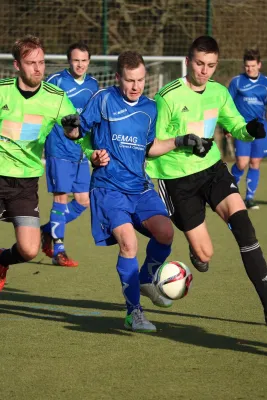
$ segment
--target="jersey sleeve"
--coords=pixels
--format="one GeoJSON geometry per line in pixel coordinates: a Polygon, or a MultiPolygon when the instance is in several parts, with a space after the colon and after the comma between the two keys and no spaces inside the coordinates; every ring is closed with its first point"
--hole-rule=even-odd
{"type": "Polygon", "coordinates": [[[228,90],[230,94],[233,99],[234,100],[236,96],[237,92],[237,78],[235,78],[231,80],[228,90]]]}
{"type": "Polygon", "coordinates": [[[59,107],[58,115],[56,119],[56,121],[59,125],[63,125],[61,123],[61,119],[65,116],[72,114],[76,114],[76,109],[68,98],[65,92],[64,93],[60,108],[59,107]]]}
{"type": "Polygon", "coordinates": [[[147,141],[147,145],[153,142],[155,138],[156,134],[156,126],[157,116],[157,112],[155,108],[155,110],[154,117],[151,122],[150,128],[148,134],[147,141]]]}
{"type": "Polygon", "coordinates": [[[159,139],[166,139],[170,137],[170,133],[166,133],[170,130],[170,122],[172,117],[170,107],[161,95],[157,93],[155,97],[155,99],[157,107],[157,112],[156,133],[156,137],[159,139]]]}
{"type": "Polygon", "coordinates": [[[81,131],[83,135],[90,131],[90,130],[96,123],[100,123],[101,121],[102,116],[101,111],[101,101],[102,101],[101,97],[98,91],[96,94],[91,97],[80,116],[80,121],[81,131]]]}
{"type": "Polygon", "coordinates": [[[219,112],[218,123],[221,126],[228,132],[230,132],[234,138],[245,141],[252,141],[255,139],[249,135],[246,129],[246,123],[242,115],[238,111],[231,96],[225,87],[225,97],[224,102],[219,112]]]}
{"type": "Polygon", "coordinates": [[[95,87],[93,91],[93,93],[97,93],[95,92],[99,91],[99,85],[97,80],[95,80],[95,87]]]}

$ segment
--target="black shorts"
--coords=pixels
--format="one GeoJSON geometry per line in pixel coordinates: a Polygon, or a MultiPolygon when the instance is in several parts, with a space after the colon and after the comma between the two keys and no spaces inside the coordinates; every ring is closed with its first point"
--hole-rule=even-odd
{"type": "Polygon", "coordinates": [[[191,230],[203,223],[205,219],[206,203],[208,203],[214,212],[219,203],[231,194],[235,193],[239,193],[234,177],[229,171],[226,164],[220,160],[215,164],[209,168],[200,172],[182,178],[163,180],[159,180],[159,194],[167,207],[174,223],[177,228],[184,232],[191,230]]]}
{"type": "Polygon", "coordinates": [[[39,218],[38,197],[38,182],[39,178],[16,178],[10,177],[0,176],[0,220],[11,221],[15,217],[25,216],[30,217],[35,217],[39,218]]]}

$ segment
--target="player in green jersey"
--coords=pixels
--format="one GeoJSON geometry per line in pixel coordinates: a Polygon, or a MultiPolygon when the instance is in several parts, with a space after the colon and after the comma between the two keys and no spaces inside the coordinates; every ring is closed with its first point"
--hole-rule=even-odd
{"type": "Polygon", "coordinates": [[[41,160],[44,144],[47,136],[55,123],[61,124],[61,119],[66,115],[77,112],[64,91],[53,85],[43,81],[45,67],[44,48],[39,38],[29,35],[16,41],[13,47],[14,66],[18,73],[18,78],[0,79],[0,168],[1,172],[0,181],[0,219],[9,222],[13,223],[17,242],[9,249],[0,249],[0,291],[4,286],[9,265],[26,262],[32,259],[37,255],[40,245],[40,236],[38,198],[38,179],[43,173],[44,169],[41,160]]]}
{"type": "MultiPolygon", "coordinates": [[[[162,156],[148,159],[147,172],[152,178],[159,178],[159,187],[160,193],[171,211],[173,222],[185,235],[189,243],[191,260],[194,266],[201,272],[206,272],[208,268],[208,263],[213,253],[212,243],[207,228],[205,220],[205,208],[206,202],[228,224],[239,246],[245,269],[259,296],[264,308],[266,323],[267,321],[267,266],[257,239],[245,205],[240,195],[233,176],[229,172],[226,166],[221,160],[220,151],[214,141],[212,147],[204,158],[196,157],[189,148],[174,150],[162,156]]],[[[168,84],[159,91],[155,98],[157,104],[158,114],[156,129],[156,138],[165,139],[190,133],[194,133],[202,138],[213,139],[215,128],[217,123],[230,133],[236,138],[247,141],[265,137],[264,126],[255,119],[247,123],[237,110],[230,95],[225,87],[210,79],[217,68],[219,49],[216,41],[211,36],[201,36],[192,43],[186,60],[188,71],[186,77],[178,79],[168,84]]]]}

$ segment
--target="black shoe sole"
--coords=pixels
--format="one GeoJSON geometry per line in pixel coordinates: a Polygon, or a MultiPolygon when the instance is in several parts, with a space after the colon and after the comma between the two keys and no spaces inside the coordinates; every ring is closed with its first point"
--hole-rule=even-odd
{"type": "Polygon", "coordinates": [[[193,266],[200,272],[207,272],[209,269],[209,265],[208,261],[207,263],[200,262],[199,260],[199,263],[191,253],[190,254],[190,259],[193,266]]]}

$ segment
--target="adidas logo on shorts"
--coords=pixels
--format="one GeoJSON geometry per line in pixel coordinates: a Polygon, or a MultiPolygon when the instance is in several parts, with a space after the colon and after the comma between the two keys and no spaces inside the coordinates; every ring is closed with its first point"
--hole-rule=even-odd
{"type": "Polygon", "coordinates": [[[9,111],[8,105],[6,103],[2,108],[2,110],[9,111]]]}
{"type": "Polygon", "coordinates": [[[185,105],[181,112],[188,112],[189,110],[185,105]]]}

